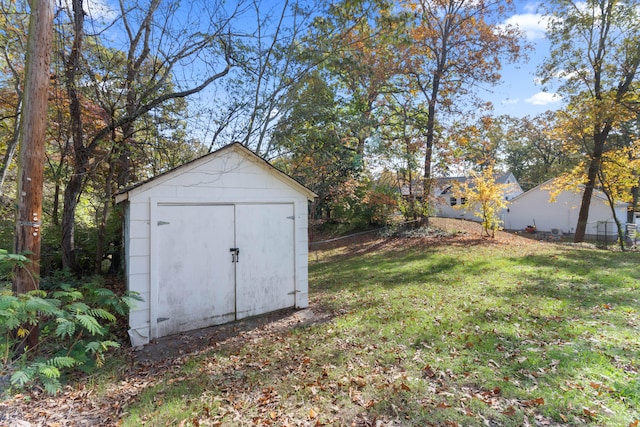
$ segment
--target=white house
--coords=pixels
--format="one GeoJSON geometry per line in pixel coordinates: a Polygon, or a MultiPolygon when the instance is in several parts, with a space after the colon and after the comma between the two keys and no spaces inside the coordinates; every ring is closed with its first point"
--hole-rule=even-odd
{"type": "MultiPolygon", "coordinates": [[[[535,226],[537,231],[551,232],[555,234],[571,234],[575,232],[584,187],[580,187],[574,192],[566,190],[560,193],[552,203],[550,199],[554,179],[552,179],[512,199],[505,217],[505,228],[511,230],[520,230],[530,226],[535,226]]],[[[592,236],[602,236],[605,232],[609,236],[615,236],[617,232],[610,206],[604,194],[600,191],[594,190],[590,205],[586,234],[592,236]]],[[[627,216],[627,204],[619,203],[615,209],[618,220],[625,224],[627,216]]]]}
{"type": "MultiPolygon", "coordinates": [[[[479,220],[480,216],[476,216],[476,212],[470,212],[466,209],[458,207],[466,204],[466,198],[462,195],[457,195],[453,193],[453,188],[456,183],[461,185],[471,178],[468,177],[451,177],[447,178],[438,178],[433,187],[435,215],[440,217],[464,219],[475,220],[479,220]]],[[[500,175],[496,175],[496,183],[509,185],[505,189],[504,196],[506,200],[511,200],[524,192],[512,172],[508,172],[500,175]]],[[[500,217],[504,219],[504,213],[500,217]]]]}
{"type": "Polygon", "coordinates": [[[228,322],[289,307],[308,307],[308,201],[313,200],[315,194],[237,142],[121,192],[116,197],[116,203],[125,203],[125,251],[127,288],[139,293],[143,300],[129,315],[130,337],[134,346],[147,343],[152,339],[181,332],[228,322]]]}

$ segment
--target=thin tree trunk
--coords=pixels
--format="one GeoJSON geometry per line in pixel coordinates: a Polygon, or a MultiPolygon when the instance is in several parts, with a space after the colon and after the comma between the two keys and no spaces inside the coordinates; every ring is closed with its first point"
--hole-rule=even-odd
{"type": "MultiPolygon", "coordinates": [[[[31,262],[23,268],[16,268],[12,289],[14,293],[25,293],[39,288],[42,202],[44,169],[47,101],[50,70],[50,51],[53,27],[53,5],[50,0],[32,0],[31,5],[27,54],[24,103],[22,116],[20,158],[18,178],[18,208],[16,222],[15,253],[24,253],[31,262]]],[[[38,326],[28,325],[29,333],[25,344],[31,348],[36,348],[38,341],[38,326]]]]}
{"type": "MultiPolygon", "coordinates": [[[[440,83],[439,73],[437,70],[433,78],[431,96],[429,100],[426,135],[426,140],[424,170],[423,195],[423,203],[425,207],[427,207],[432,185],[431,172],[432,166],[433,146],[435,138],[435,119],[437,99],[440,83]]],[[[428,214],[425,214],[426,209],[422,211],[424,225],[428,225],[428,214]]]]}
{"type": "Polygon", "coordinates": [[[84,140],[81,105],[76,85],[76,79],[79,71],[82,50],[84,21],[83,0],[73,0],[74,30],[74,38],[70,55],[66,64],[66,80],[68,96],[70,101],[69,105],[71,136],[73,141],[74,163],[73,171],[65,189],[62,219],[62,239],[61,243],[62,261],[62,266],[73,271],[77,270],[75,259],[75,244],[74,240],[75,230],[75,213],[79,197],[81,193],[84,176],[87,170],[89,155],[84,144],[84,140]]]}
{"type": "Polygon", "coordinates": [[[625,251],[625,247],[624,232],[622,225],[619,220],[615,209],[615,201],[613,197],[606,184],[602,171],[598,172],[598,177],[604,193],[607,199],[616,227],[618,238],[618,242],[620,247],[622,251],[625,251]]]}
{"type": "Polygon", "coordinates": [[[97,276],[102,272],[102,263],[104,256],[104,251],[106,232],[106,225],[111,205],[113,179],[115,172],[115,168],[113,162],[110,162],[109,167],[109,172],[105,184],[105,193],[102,210],[98,227],[95,262],[95,266],[94,271],[97,276]]]}

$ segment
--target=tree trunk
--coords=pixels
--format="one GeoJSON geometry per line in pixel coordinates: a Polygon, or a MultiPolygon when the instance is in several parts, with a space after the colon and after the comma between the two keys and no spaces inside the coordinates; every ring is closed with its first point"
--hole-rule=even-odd
{"type": "MultiPolygon", "coordinates": [[[[46,120],[48,89],[50,70],[50,51],[53,27],[53,6],[50,0],[32,0],[31,7],[26,66],[25,90],[22,116],[20,158],[18,178],[18,208],[16,222],[15,253],[24,253],[31,262],[23,268],[16,268],[12,289],[14,293],[25,293],[39,288],[42,202],[44,163],[44,151],[46,132],[46,120]]],[[[28,325],[29,333],[25,344],[34,349],[38,342],[38,326],[28,325]]]]}
{"type": "Polygon", "coordinates": [[[587,181],[583,195],[574,238],[574,243],[584,242],[588,220],[590,204],[595,185],[601,166],[601,160],[605,144],[611,125],[607,123],[601,129],[594,132],[594,147],[587,175],[587,181]]]}
{"type": "Polygon", "coordinates": [[[102,268],[102,263],[104,256],[104,249],[106,237],[106,225],[110,210],[111,204],[112,190],[113,180],[115,169],[113,162],[111,162],[109,166],[109,172],[105,184],[105,195],[103,203],[103,206],[98,227],[97,240],[96,245],[95,264],[94,273],[97,275],[101,274],[102,268]]]}
{"type": "Polygon", "coordinates": [[[75,258],[75,213],[82,188],[83,172],[79,172],[75,166],[74,171],[64,191],[64,198],[61,227],[62,229],[61,250],[62,258],[62,268],[77,272],[77,266],[75,258]]]}
{"type": "MultiPolygon", "coordinates": [[[[432,166],[433,146],[435,138],[435,119],[437,99],[440,82],[439,73],[437,70],[433,77],[432,86],[431,97],[429,101],[427,122],[426,135],[426,143],[424,169],[423,196],[423,204],[425,208],[428,206],[428,201],[432,186],[431,170],[432,166]]],[[[428,214],[425,214],[426,209],[423,209],[423,225],[428,225],[428,214]]]]}
{"type": "Polygon", "coordinates": [[[75,235],[75,212],[82,188],[83,178],[87,170],[89,154],[84,145],[84,138],[81,105],[76,85],[76,79],[79,71],[82,50],[84,21],[83,0],[73,0],[74,30],[74,38],[70,55],[66,63],[66,82],[69,99],[69,106],[71,135],[73,143],[74,163],[73,172],[64,192],[64,202],[62,218],[62,239],[61,243],[62,261],[62,267],[76,272],[74,233],[75,235]]]}

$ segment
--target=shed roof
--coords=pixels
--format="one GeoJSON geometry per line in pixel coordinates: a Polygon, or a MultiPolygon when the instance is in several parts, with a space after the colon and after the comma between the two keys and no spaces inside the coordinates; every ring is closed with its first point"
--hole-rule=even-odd
{"type": "Polygon", "coordinates": [[[197,163],[204,162],[210,158],[219,156],[227,152],[233,151],[256,163],[267,171],[273,172],[283,181],[298,191],[306,196],[308,200],[313,200],[317,195],[294,178],[279,169],[238,142],[234,142],[223,147],[217,150],[195,159],[168,171],[162,173],[146,180],[132,185],[117,192],[115,196],[116,204],[128,200],[130,192],[153,184],[160,178],[178,174],[183,170],[197,163]]]}

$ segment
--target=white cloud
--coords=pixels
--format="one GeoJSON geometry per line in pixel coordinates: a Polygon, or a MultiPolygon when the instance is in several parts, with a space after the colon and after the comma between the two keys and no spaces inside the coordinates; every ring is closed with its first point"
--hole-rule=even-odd
{"type": "Polygon", "coordinates": [[[528,103],[535,105],[542,106],[562,101],[562,97],[556,93],[544,92],[540,92],[525,100],[528,103]]]}
{"type": "Polygon", "coordinates": [[[89,15],[94,19],[102,19],[105,21],[111,21],[118,16],[118,11],[110,6],[106,0],[91,0],[85,3],[85,7],[89,15]]]}
{"type": "Polygon", "coordinates": [[[525,13],[512,16],[505,21],[505,25],[511,25],[516,26],[525,33],[528,40],[535,40],[544,39],[546,36],[546,32],[549,22],[549,18],[537,13],[525,13]]]}

